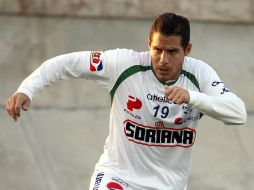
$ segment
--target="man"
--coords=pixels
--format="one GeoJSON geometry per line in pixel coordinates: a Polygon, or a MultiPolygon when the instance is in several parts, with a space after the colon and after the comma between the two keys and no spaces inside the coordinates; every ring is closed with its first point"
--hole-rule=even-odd
{"type": "Polygon", "coordinates": [[[246,110],[243,102],[225,86],[213,69],[204,62],[187,56],[190,52],[192,47],[190,40],[190,28],[188,19],[172,13],[166,13],[159,16],[153,23],[148,41],[150,52],[136,52],[132,50],[122,49],[111,50],[103,52],[79,52],[58,56],[45,62],[27,78],[23,81],[17,92],[8,99],[6,106],[7,110],[15,121],[20,115],[20,109],[27,110],[34,95],[43,88],[61,79],[66,79],[71,77],[91,79],[96,81],[108,89],[112,102],[110,121],[110,131],[102,154],[95,168],[90,185],[90,190],[120,189],[129,190],[182,190],[187,189],[187,183],[190,167],[192,146],[195,142],[197,123],[204,113],[227,124],[242,124],[246,122],[246,110]]]}

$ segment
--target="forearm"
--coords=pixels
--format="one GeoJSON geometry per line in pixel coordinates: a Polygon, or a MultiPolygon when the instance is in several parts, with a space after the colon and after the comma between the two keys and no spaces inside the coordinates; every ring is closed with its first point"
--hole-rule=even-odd
{"type": "Polygon", "coordinates": [[[45,87],[57,82],[57,81],[70,78],[75,78],[82,77],[82,66],[81,55],[85,53],[83,52],[77,52],[75,53],[67,54],[55,57],[46,61],[37,69],[30,75],[24,80],[18,89],[17,92],[21,92],[27,94],[30,99],[31,100],[35,94],[41,90],[45,87]]]}
{"type": "Polygon", "coordinates": [[[246,110],[243,101],[234,94],[232,93],[227,93],[221,96],[209,96],[203,93],[192,91],[189,90],[190,97],[190,101],[189,103],[202,113],[206,115],[210,116],[218,120],[222,121],[226,124],[242,124],[246,122],[247,116],[246,110]]]}

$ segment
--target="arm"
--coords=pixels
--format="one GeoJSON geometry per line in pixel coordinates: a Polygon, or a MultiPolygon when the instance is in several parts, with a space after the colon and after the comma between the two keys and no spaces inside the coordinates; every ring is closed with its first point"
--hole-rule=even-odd
{"type": "Polygon", "coordinates": [[[247,119],[247,115],[246,111],[245,106],[242,100],[229,90],[221,81],[219,77],[215,71],[211,67],[205,63],[196,62],[196,70],[192,71],[197,78],[200,87],[200,91],[189,90],[174,86],[166,87],[165,90],[165,96],[170,100],[177,104],[187,103],[192,105],[200,112],[223,122],[226,124],[241,124],[245,123],[247,119]]]}
{"type": "Polygon", "coordinates": [[[20,111],[22,107],[25,112],[28,108],[33,97],[36,94],[44,88],[60,80],[72,78],[81,78],[92,79],[98,82],[103,85],[108,89],[111,85],[113,61],[108,62],[114,54],[114,50],[103,53],[101,52],[89,52],[91,51],[78,52],[62,55],[53,58],[46,61],[37,69],[22,82],[16,93],[15,93],[7,100],[6,105],[6,110],[13,118],[16,122],[18,117],[20,117],[20,111]]]}
{"type": "Polygon", "coordinates": [[[66,54],[55,57],[46,61],[38,68],[23,81],[17,91],[26,94],[29,98],[30,100],[34,99],[32,98],[45,87],[57,82],[60,80],[63,80],[71,78],[79,78],[84,77],[84,70],[85,68],[84,63],[85,59],[82,60],[82,57],[88,57],[89,59],[89,52],[76,52],[74,53],[66,54]]]}
{"type": "Polygon", "coordinates": [[[227,124],[241,124],[245,123],[247,119],[247,115],[244,103],[239,97],[229,90],[229,88],[223,83],[215,70],[207,64],[203,62],[199,62],[198,67],[198,71],[195,72],[200,85],[200,90],[199,92],[191,90],[188,90],[190,97],[190,104],[191,104],[202,113],[209,116],[221,121],[227,124]]]}
{"type": "Polygon", "coordinates": [[[226,124],[243,124],[245,123],[247,119],[247,115],[246,111],[245,106],[242,100],[234,94],[229,92],[225,94],[222,96],[210,96],[203,93],[188,90],[188,91],[190,95],[190,99],[189,103],[191,104],[202,113],[209,116],[224,122],[226,124]]]}
{"type": "Polygon", "coordinates": [[[245,106],[242,100],[232,93],[228,93],[222,96],[210,96],[204,93],[184,89],[180,87],[174,86],[165,86],[165,96],[170,100],[176,104],[180,104],[185,103],[193,105],[194,107],[202,113],[218,120],[222,121],[226,124],[245,124],[247,117],[245,106]]]}
{"type": "Polygon", "coordinates": [[[82,77],[82,66],[81,55],[85,56],[86,52],[79,52],[58,56],[53,58],[46,61],[30,75],[22,82],[16,93],[9,97],[6,103],[6,109],[10,116],[16,121],[21,114],[21,107],[25,111],[27,111],[30,105],[32,99],[34,95],[40,91],[45,87],[62,79],[67,79],[71,77],[75,78],[82,77]]]}

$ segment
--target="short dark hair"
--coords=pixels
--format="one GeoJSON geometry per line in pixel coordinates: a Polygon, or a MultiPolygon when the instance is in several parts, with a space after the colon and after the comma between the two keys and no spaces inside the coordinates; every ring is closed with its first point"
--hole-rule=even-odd
{"type": "Polygon", "coordinates": [[[159,32],[164,35],[168,36],[173,35],[178,35],[182,37],[181,44],[183,47],[187,47],[188,43],[189,45],[190,37],[190,27],[189,20],[186,18],[182,16],[174,14],[175,13],[165,13],[160,15],[159,15],[154,22],[151,28],[150,35],[150,40],[152,40],[153,35],[155,32],[159,32]]]}

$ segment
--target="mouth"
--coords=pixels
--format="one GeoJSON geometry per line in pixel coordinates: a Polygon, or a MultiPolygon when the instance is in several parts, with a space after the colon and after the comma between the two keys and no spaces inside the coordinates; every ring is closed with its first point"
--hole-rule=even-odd
{"type": "Polygon", "coordinates": [[[162,74],[166,74],[170,71],[168,69],[162,68],[157,68],[158,71],[162,74]]]}

